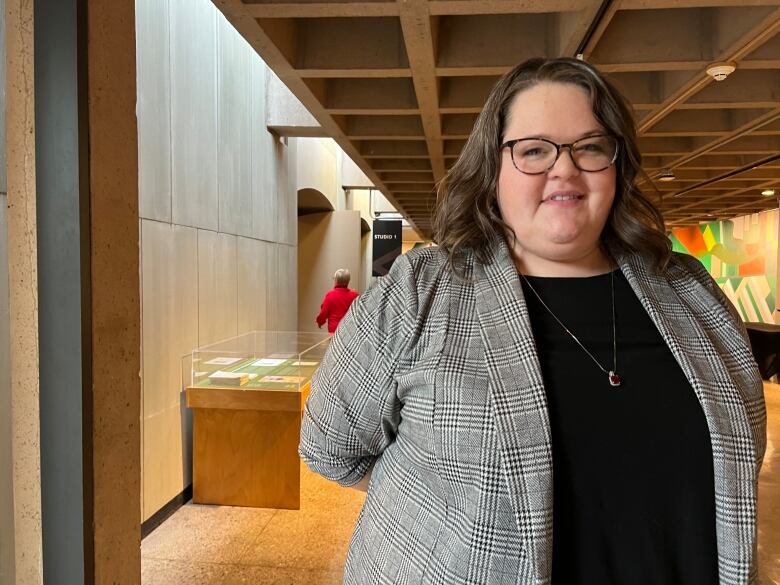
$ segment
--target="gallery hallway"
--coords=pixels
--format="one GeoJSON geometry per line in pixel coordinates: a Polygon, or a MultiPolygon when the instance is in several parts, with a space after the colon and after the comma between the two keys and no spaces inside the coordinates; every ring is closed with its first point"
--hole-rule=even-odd
{"type": "MultiPolygon", "coordinates": [[[[364,496],[353,490],[343,489],[316,476],[302,466],[302,494],[300,511],[274,510],[213,506],[185,505],[142,542],[142,585],[198,585],[250,583],[260,585],[336,585],[340,583],[349,538],[364,496]]],[[[760,585],[780,585],[780,440],[780,385],[766,384],[768,419],[768,445],[760,480],[759,541],[760,585]]]]}

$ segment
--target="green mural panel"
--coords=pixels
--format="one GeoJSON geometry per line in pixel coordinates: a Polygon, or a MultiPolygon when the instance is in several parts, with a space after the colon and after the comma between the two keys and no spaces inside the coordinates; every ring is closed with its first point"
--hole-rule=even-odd
{"type": "Polygon", "coordinates": [[[774,322],[775,303],[777,296],[777,256],[779,211],[775,209],[768,212],[681,228],[673,228],[670,237],[674,251],[691,254],[700,260],[733,303],[745,321],[774,322]]]}

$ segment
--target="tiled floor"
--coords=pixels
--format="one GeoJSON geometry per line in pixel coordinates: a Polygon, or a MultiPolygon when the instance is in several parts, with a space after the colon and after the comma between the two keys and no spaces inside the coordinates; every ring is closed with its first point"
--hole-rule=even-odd
{"type": "MultiPolygon", "coordinates": [[[[319,478],[302,466],[302,502],[300,511],[275,510],[212,506],[186,505],[142,542],[142,585],[230,585],[244,583],[260,585],[336,585],[340,583],[348,542],[364,496],[354,490],[344,489],[319,478]]],[[[766,393],[769,418],[768,447],[760,479],[759,539],[760,585],[780,585],[780,385],[767,384],[766,393]]]]}

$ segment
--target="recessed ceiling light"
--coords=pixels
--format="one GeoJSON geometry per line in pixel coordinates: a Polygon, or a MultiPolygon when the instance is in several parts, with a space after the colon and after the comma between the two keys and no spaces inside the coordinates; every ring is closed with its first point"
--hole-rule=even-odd
{"type": "Polygon", "coordinates": [[[659,175],[657,180],[664,182],[672,181],[676,179],[674,172],[670,169],[663,169],[659,175]]]}
{"type": "Polygon", "coordinates": [[[765,189],[761,191],[761,195],[763,196],[770,197],[775,195],[775,190],[773,189],[765,189]]]}

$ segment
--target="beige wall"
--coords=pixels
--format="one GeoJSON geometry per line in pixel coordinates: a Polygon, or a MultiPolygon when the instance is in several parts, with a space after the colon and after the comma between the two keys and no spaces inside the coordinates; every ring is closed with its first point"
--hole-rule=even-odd
{"type": "Polygon", "coordinates": [[[360,251],[360,275],[356,290],[362,293],[366,291],[372,282],[372,248],[373,240],[371,231],[366,231],[361,234],[360,251]]]}
{"type": "MultiPolygon", "coordinates": [[[[358,273],[360,262],[360,214],[356,211],[335,211],[305,215],[299,218],[298,265],[298,317],[299,329],[303,331],[317,331],[315,317],[319,312],[323,295],[333,287],[333,275],[338,268],[348,268],[353,275],[358,273]]],[[[352,281],[349,285],[354,288],[352,281]]]]}
{"type": "Polygon", "coordinates": [[[339,146],[331,138],[297,138],[297,172],[296,181],[298,192],[302,189],[315,189],[324,195],[330,202],[333,209],[339,210],[344,209],[343,191],[339,180],[341,160],[344,155],[339,146]]]}
{"type": "Polygon", "coordinates": [[[265,130],[267,67],[208,0],[137,0],[138,72],[139,193],[140,204],[143,384],[142,495],[143,520],[148,518],[191,483],[189,442],[191,418],[182,403],[184,356],[196,347],[249,330],[266,328],[292,330],[297,328],[295,259],[297,244],[295,180],[297,146],[294,139],[284,143],[265,130]]]}

